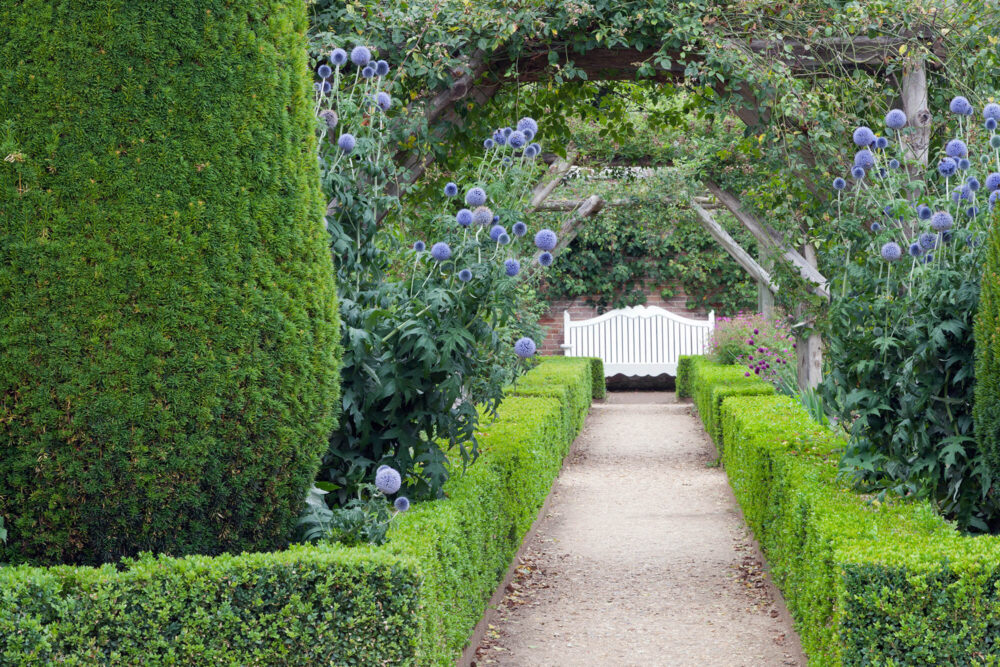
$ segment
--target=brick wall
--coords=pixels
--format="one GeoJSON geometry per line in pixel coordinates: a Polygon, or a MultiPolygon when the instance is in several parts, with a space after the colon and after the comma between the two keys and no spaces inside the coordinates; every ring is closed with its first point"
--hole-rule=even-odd
{"type": "MultiPolygon", "coordinates": [[[[560,346],[564,342],[563,322],[563,312],[568,309],[572,320],[588,319],[598,315],[596,308],[587,305],[587,298],[579,297],[574,300],[554,300],[550,302],[549,309],[542,317],[540,323],[545,331],[545,336],[538,346],[540,355],[562,355],[560,346]]],[[[646,297],[645,306],[656,306],[683,316],[697,318],[707,318],[707,312],[702,309],[688,310],[686,306],[687,296],[680,285],[670,285],[674,294],[670,299],[664,300],[660,294],[662,287],[653,285],[646,282],[644,290],[646,297]]]]}

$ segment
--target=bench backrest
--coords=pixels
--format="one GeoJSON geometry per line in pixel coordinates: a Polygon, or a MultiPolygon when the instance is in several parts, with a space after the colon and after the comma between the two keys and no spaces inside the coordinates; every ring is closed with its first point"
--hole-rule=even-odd
{"type": "Polygon", "coordinates": [[[599,357],[603,360],[606,377],[621,374],[629,376],[655,376],[665,373],[676,376],[677,361],[680,355],[698,355],[706,353],[715,323],[714,312],[709,313],[708,320],[696,320],[683,317],[658,307],[637,306],[611,311],[592,319],[572,321],[568,310],[564,312],[564,331],[565,341],[562,347],[566,356],[586,356],[599,357]]]}

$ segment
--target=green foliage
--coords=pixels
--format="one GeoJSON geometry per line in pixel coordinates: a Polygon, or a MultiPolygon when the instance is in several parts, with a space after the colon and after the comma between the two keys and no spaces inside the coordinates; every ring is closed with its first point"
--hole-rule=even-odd
{"type": "Polygon", "coordinates": [[[380,545],[384,543],[391,522],[395,515],[391,501],[372,484],[364,484],[359,486],[355,497],[338,507],[330,509],[323,497],[329,492],[315,487],[311,490],[306,502],[306,510],[300,518],[298,524],[299,533],[303,541],[314,542],[321,540],[329,540],[349,546],[364,544],[380,545]]]}
{"type": "Polygon", "coordinates": [[[697,357],[687,355],[683,355],[678,358],[676,381],[675,387],[678,398],[691,398],[692,394],[691,377],[692,368],[694,361],[697,357]]]}
{"type": "Polygon", "coordinates": [[[237,6],[222,1],[58,3],[29,0],[0,6],[0,148],[11,159],[0,162],[0,388],[0,513],[10,534],[0,560],[97,564],[146,551],[177,554],[274,549],[286,544],[332,427],[338,399],[339,340],[334,281],[322,226],[303,31],[306,26],[302,3],[271,0],[237,6]]]}
{"type": "Polygon", "coordinates": [[[746,377],[746,368],[742,366],[732,366],[720,365],[699,356],[682,358],[687,358],[684,385],[685,393],[691,396],[706,429],[720,451],[720,456],[724,456],[724,449],[721,411],[723,400],[731,396],[758,395],[770,395],[775,393],[774,386],[768,382],[746,377]]]}
{"type": "MultiPolygon", "coordinates": [[[[513,396],[549,396],[559,400],[562,414],[561,419],[562,431],[570,442],[582,426],[593,397],[593,365],[590,358],[562,357],[546,357],[544,363],[532,370],[508,389],[506,393],[513,396]]],[[[601,382],[603,386],[604,379],[602,374],[601,382]]]]}
{"type": "MultiPolygon", "coordinates": [[[[573,298],[583,296],[600,310],[637,305],[645,302],[645,285],[680,284],[688,298],[687,308],[713,310],[724,315],[756,306],[756,285],[698,222],[688,203],[683,173],[660,171],[656,177],[624,187],[619,183],[612,183],[615,198],[625,194],[635,197],[635,205],[607,208],[598,216],[587,220],[548,277],[546,298],[573,298]],[[663,197],[662,192],[672,192],[670,199],[663,197]]],[[[748,248],[751,238],[745,229],[732,229],[733,234],[748,248]]],[[[674,296],[669,287],[664,287],[662,297],[667,298],[674,296]]]]}
{"type": "Polygon", "coordinates": [[[1000,479],[1000,275],[1000,229],[996,228],[990,230],[987,251],[982,276],[979,306],[974,322],[975,348],[975,376],[976,380],[973,411],[975,434],[978,446],[990,470],[989,474],[994,479],[1000,479]]]}

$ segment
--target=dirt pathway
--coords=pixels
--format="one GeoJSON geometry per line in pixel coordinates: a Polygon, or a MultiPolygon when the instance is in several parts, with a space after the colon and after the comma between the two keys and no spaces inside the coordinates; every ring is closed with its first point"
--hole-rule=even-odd
{"type": "Polygon", "coordinates": [[[475,664],[524,667],[658,665],[757,666],[806,665],[784,604],[763,572],[760,555],[751,542],[722,469],[713,465],[716,451],[688,406],[676,403],[672,393],[610,394],[606,402],[596,404],[553,489],[549,506],[523,556],[515,578],[477,655],[475,664]]]}

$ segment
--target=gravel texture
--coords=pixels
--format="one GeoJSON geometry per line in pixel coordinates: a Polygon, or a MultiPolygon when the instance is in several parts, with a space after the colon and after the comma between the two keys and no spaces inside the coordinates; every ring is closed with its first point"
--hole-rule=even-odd
{"type": "Polygon", "coordinates": [[[672,393],[611,393],[605,402],[596,403],[553,488],[548,512],[537,521],[537,532],[522,551],[514,579],[476,655],[475,665],[539,666],[708,665],[718,666],[807,665],[781,597],[768,580],[762,560],[745,526],[722,469],[715,464],[716,451],[688,404],[678,404],[672,393]]]}

